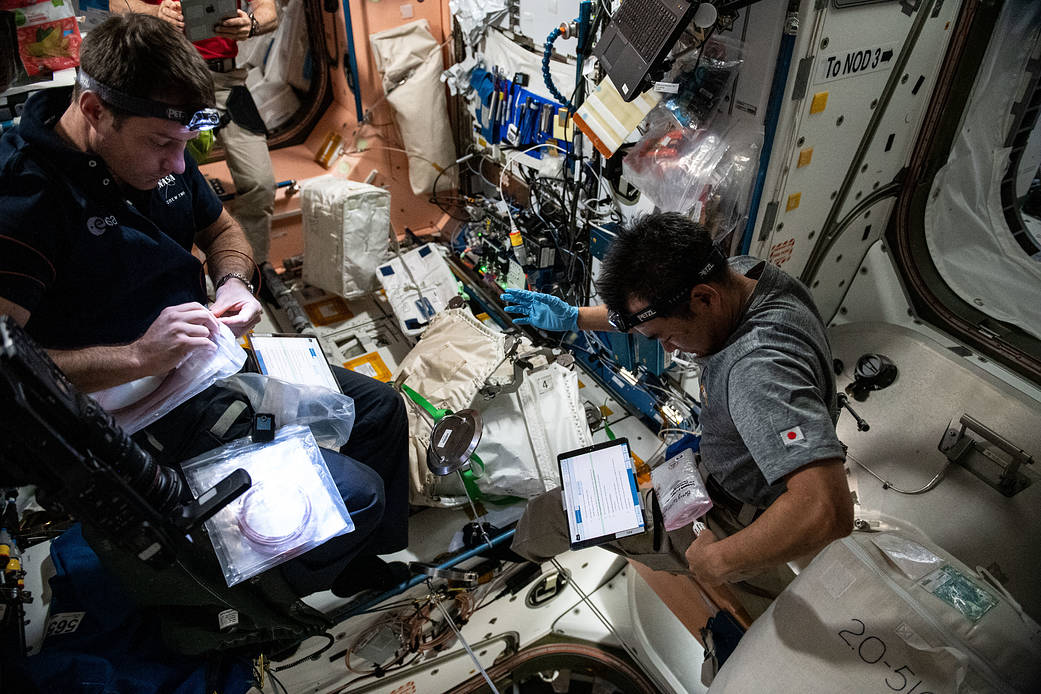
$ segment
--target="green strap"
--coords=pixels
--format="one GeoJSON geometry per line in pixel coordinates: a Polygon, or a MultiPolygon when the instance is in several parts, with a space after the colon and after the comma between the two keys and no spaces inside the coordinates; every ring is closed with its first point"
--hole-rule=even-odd
{"type": "Polygon", "coordinates": [[[435,423],[439,421],[448,414],[452,414],[450,410],[436,408],[426,399],[408,386],[402,383],[400,387],[412,400],[426,411],[433,419],[435,423]]]}
{"type": "MultiPolygon", "coordinates": [[[[486,468],[482,460],[474,452],[471,456],[470,469],[461,472],[462,479],[467,492],[473,500],[486,502],[494,504],[508,505],[525,500],[519,497],[511,496],[490,496],[483,493],[477,485],[476,480],[484,476],[486,468]]],[[[408,386],[402,383],[400,387],[404,393],[430,415],[435,423],[451,412],[450,410],[436,408],[422,396],[408,386]]]]}
{"type": "Polygon", "coordinates": [[[616,440],[616,437],[609,426],[605,418],[604,422],[604,426],[605,432],[609,439],[612,441],[616,440]]]}

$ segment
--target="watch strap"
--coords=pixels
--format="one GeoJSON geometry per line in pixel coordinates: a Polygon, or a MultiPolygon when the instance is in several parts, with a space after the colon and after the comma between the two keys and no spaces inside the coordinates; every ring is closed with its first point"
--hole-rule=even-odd
{"type": "Polygon", "coordinates": [[[254,287],[249,277],[237,272],[229,272],[221,277],[215,284],[215,291],[218,290],[231,279],[237,279],[245,285],[251,294],[255,293],[254,287]]]}

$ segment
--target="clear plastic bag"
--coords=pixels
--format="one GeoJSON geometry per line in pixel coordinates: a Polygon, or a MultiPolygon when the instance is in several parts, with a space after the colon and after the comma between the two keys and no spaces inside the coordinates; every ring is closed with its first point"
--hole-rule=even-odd
{"type": "Polygon", "coordinates": [[[250,474],[252,485],[248,490],[204,524],[229,587],[299,555],[331,538],[354,530],[353,522],[327,468],[317,442],[305,425],[282,426],[271,443],[254,443],[246,437],[182,463],[182,468],[192,492],[198,496],[236,469],[241,468],[250,474]]]}
{"type": "Polygon", "coordinates": [[[166,375],[158,386],[146,383],[147,378],[89,394],[102,407],[110,412],[118,425],[128,434],[132,434],[156,421],[182,403],[204,390],[217,381],[234,374],[242,368],[247,356],[227,326],[220,324],[220,331],[214,340],[215,348],[198,348],[192,351],[182,363],[166,375]],[[141,397],[130,404],[126,403],[135,396],[132,392],[136,388],[141,388],[141,397]]]}
{"type": "Polygon", "coordinates": [[[742,42],[714,36],[706,41],[703,48],[691,49],[684,57],[677,61],[670,73],[668,80],[679,85],[678,92],[663,100],[662,107],[673,116],[677,124],[683,127],[702,127],[710,124],[723,98],[730,89],[739,72],[743,59],[742,42]]]}
{"type": "Polygon", "coordinates": [[[713,505],[696,467],[695,454],[693,448],[687,448],[651,470],[652,483],[662,511],[665,529],[671,531],[691,524],[710,510],[713,505]]]}
{"type": "Polygon", "coordinates": [[[671,118],[662,116],[657,110],[652,116],[652,125],[648,132],[623,160],[623,169],[626,179],[654,201],[659,210],[686,213],[702,195],[712,173],[727,151],[727,145],[719,133],[703,128],[677,126],[671,118]]]}
{"type": "Polygon", "coordinates": [[[654,201],[660,210],[685,214],[710,228],[714,238],[722,237],[740,225],[746,211],[751,182],[755,174],[762,137],[761,128],[738,120],[734,125],[718,118],[712,127],[678,127],[672,119],[657,111],[647,134],[623,160],[625,178],[654,201]]]}
{"type": "Polygon", "coordinates": [[[242,373],[226,378],[221,382],[222,386],[240,393],[248,399],[253,410],[274,415],[276,427],[292,425],[308,425],[319,446],[336,451],[349,440],[355,418],[355,409],[353,399],[343,394],[322,387],[294,384],[260,374],[242,373]]]}
{"type": "Polygon", "coordinates": [[[725,139],[727,150],[712,172],[707,183],[702,189],[689,212],[691,217],[705,226],[713,239],[718,242],[744,226],[747,221],[748,207],[752,186],[758,167],[763,135],[762,127],[747,121],[740,121],[726,131],[725,139]]]}

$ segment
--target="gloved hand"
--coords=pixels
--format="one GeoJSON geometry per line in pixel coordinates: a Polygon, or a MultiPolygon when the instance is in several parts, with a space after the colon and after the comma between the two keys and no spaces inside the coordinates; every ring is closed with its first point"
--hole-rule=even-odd
{"type": "Polygon", "coordinates": [[[578,308],[567,303],[557,297],[547,294],[523,290],[508,290],[499,297],[507,304],[505,308],[506,313],[521,314],[513,322],[518,325],[531,325],[537,328],[550,331],[577,331],[578,308]]]}

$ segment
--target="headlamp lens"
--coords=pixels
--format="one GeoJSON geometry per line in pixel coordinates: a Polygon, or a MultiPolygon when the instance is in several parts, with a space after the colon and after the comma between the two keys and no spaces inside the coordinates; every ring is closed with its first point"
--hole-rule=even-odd
{"type": "Polygon", "coordinates": [[[191,131],[202,131],[214,129],[220,124],[220,114],[216,109],[210,108],[204,108],[192,114],[188,122],[183,124],[191,131]]]}

